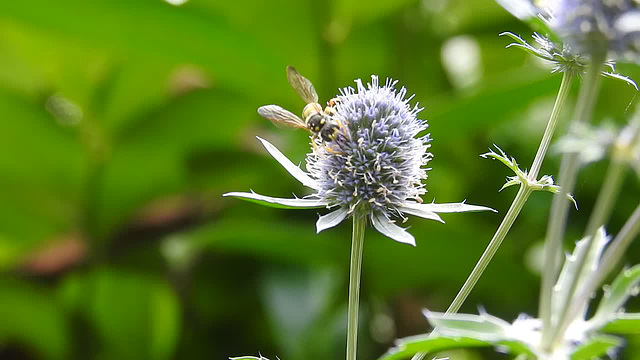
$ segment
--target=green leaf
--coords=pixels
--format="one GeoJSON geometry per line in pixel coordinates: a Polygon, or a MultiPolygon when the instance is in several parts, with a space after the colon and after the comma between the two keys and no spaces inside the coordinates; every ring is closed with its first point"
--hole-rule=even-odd
{"type": "Polygon", "coordinates": [[[480,315],[466,314],[450,314],[430,312],[425,310],[424,313],[431,325],[438,328],[440,332],[452,337],[468,337],[490,342],[505,340],[511,325],[507,322],[491,315],[484,313],[480,315]]]}
{"type": "Polygon", "coordinates": [[[589,340],[577,348],[571,355],[571,360],[591,360],[599,358],[605,355],[614,348],[622,344],[622,339],[613,336],[599,335],[589,340]]]}
{"type": "Polygon", "coordinates": [[[408,358],[419,352],[427,353],[431,353],[460,348],[488,347],[492,344],[487,341],[483,341],[471,338],[463,338],[431,337],[427,334],[418,336],[401,339],[396,341],[396,346],[392,348],[378,360],[392,360],[408,358]]]}
{"type": "Polygon", "coordinates": [[[607,242],[607,236],[602,226],[596,233],[593,238],[589,236],[582,239],[577,242],[573,253],[567,256],[557,282],[553,289],[552,302],[552,313],[556,314],[561,312],[564,306],[573,300],[569,297],[574,295],[576,289],[579,289],[585,281],[593,275],[593,272],[597,271],[597,263],[607,242]]]}
{"type": "Polygon", "coordinates": [[[390,13],[394,12],[406,7],[409,4],[413,2],[412,0],[378,0],[368,1],[365,7],[362,3],[356,0],[340,0],[335,2],[334,6],[332,7],[334,16],[343,19],[342,21],[363,23],[372,22],[383,16],[389,16],[390,13]]]}
{"type": "MultiPolygon", "coordinates": [[[[268,314],[268,325],[273,331],[273,335],[282,355],[286,358],[304,359],[312,358],[326,349],[316,349],[322,342],[318,337],[317,328],[327,321],[326,315],[330,315],[334,299],[342,297],[343,282],[337,281],[344,273],[329,270],[321,271],[308,271],[300,270],[295,272],[285,271],[266,271],[261,278],[259,290],[268,314]]],[[[344,314],[341,310],[341,321],[344,314]]]]}
{"type": "Polygon", "coordinates": [[[378,360],[392,360],[408,358],[419,352],[426,353],[434,353],[452,349],[486,347],[495,346],[512,354],[521,354],[534,355],[523,343],[512,341],[503,341],[493,342],[480,340],[469,337],[459,337],[453,338],[449,337],[437,336],[431,337],[430,333],[422,335],[410,337],[398,340],[395,347],[391,349],[378,360]]]}
{"type": "Polygon", "coordinates": [[[618,334],[640,334],[640,313],[621,313],[615,315],[615,319],[606,324],[601,330],[601,331],[609,333],[618,334]]]}
{"type": "Polygon", "coordinates": [[[15,343],[25,347],[28,352],[33,352],[43,359],[52,360],[59,360],[68,359],[70,354],[70,333],[64,310],[56,301],[52,301],[50,291],[16,281],[1,279],[0,284],[0,339],[0,344],[15,343]]]}
{"type": "Polygon", "coordinates": [[[112,358],[138,360],[165,360],[173,357],[180,330],[181,317],[178,301],[172,289],[163,281],[153,276],[139,273],[108,268],[103,268],[86,274],[68,277],[60,289],[61,296],[70,308],[74,309],[84,316],[96,331],[101,345],[97,350],[104,358],[112,358]]]}
{"type": "MultiPolygon", "coordinates": [[[[235,31],[221,19],[186,9],[173,7],[161,1],[94,1],[90,4],[77,0],[66,0],[53,4],[44,0],[30,0],[22,2],[0,2],[0,19],[16,23],[31,29],[41,29],[58,39],[72,39],[95,51],[115,52],[126,56],[167,59],[177,63],[192,63],[205,65],[214,70],[217,81],[235,89],[269,91],[269,84],[276,81],[275,65],[283,61],[279,53],[273,52],[267,44],[244,32],[235,31]],[[259,55],[261,62],[252,61],[259,55]],[[247,76],[236,76],[241,71],[247,76]],[[263,78],[270,75],[274,76],[268,80],[263,78]],[[72,18],[69,9],[74,9],[72,18]],[[254,81],[262,77],[264,81],[254,81]]],[[[264,23],[270,20],[267,16],[264,23]]]]}
{"type": "Polygon", "coordinates": [[[593,322],[595,327],[601,327],[609,321],[616,318],[615,312],[616,314],[632,293],[633,289],[637,287],[640,282],[640,263],[631,268],[622,270],[611,285],[607,288],[605,288],[604,293],[597,310],[590,322],[593,322]]]}

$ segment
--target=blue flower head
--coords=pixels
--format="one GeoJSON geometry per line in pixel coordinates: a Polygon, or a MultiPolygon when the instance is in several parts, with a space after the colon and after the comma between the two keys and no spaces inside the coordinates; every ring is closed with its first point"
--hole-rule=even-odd
{"type": "Polygon", "coordinates": [[[428,152],[430,138],[429,134],[420,137],[416,136],[428,127],[427,122],[416,117],[422,109],[417,106],[411,107],[404,88],[397,92],[394,88],[395,82],[388,80],[384,86],[379,86],[377,75],[372,77],[372,81],[366,88],[360,80],[356,80],[357,90],[350,88],[342,89],[336,109],[336,117],[343,125],[343,136],[339,136],[331,148],[317,146],[315,151],[307,155],[307,168],[320,187],[317,196],[334,206],[346,207],[350,213],[359,206],[368,212],[374,212],[388,216],[392,214],[401,216],[402,212],[401,207],[408,201],[421,201],[420,197],[426,193],[423,182],[427,177],[425,166],[433,155],[428,152]]]}
{"type": "Polygon", "coordinates": [[[349,216],[367,216],[374,228],[384,235],[397,241],[415,245],[415,239],[403,228],[395,224],[394,218],[406,220],[405,213],[443,222],[437,213],[443,213],[492,210],[489,208],[461,203],[437,204],[425,204],[420,197],[426,193],[423,181],[427,178],[426,165],[433,156],[429,151],[430,134],[419,136],[428,126],[426,121],[418,118],[418,113],[422,110],[417,104],[412,107],[405,88],[395,89],[396,81],[388,80],[381,87],[377,76],[371,76],[372,81],[365,86],[361,80],[356,80],[356,89],[350,87],[340,90],[331,119],[337,126],[337,135],[330,140],[312,136],[312,152],[306,156],[306,172],[291,162],[274,146],[265,140],[259,138],[269,153],[291,174],[307,187],[313,189],[313,193],[303,198],[287,199],[269,197],[253,193],[236,192],[224,194],[271,206],[290,208],[314,208],[325,207],[333,211],[320,217],[316,224],[317,232],[336,226],[349,216]]]}
{"type": "Polygon", "coordinates": [[[596,51],[602,51],[612,58],[633,58],[637,59],[640,54],[640,3],[633,0],[560,0],[553,13],[554,18],[551,22],[552,28],[575,49],[581,53],[590,54],[596,51]]]}
{"type": "Polygon", "coordinates": [[[520,19],[526,21],[545,36],[550,36],[554,42],[561,40],[560,48],[568,46],[568,51],[576,56],[587,58],[595,54],[606,57],[610,61],[627,61],[640,63],[640,3],[636,0],[552,0],[546,1],[544,7],[539,7],[534,0],[495,0],[507,10],[520,19]]]}

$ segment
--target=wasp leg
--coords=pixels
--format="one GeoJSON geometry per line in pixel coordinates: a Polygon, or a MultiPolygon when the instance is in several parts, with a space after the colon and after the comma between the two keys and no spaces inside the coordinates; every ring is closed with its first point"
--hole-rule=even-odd
{"type": "Polygon", "coordinates": [[[331,149],[330,147],[323,143],[323,148],[327,151],[333,154],[338,155],[342,155],[342,153],[338,151],[331,149]]]}
{"type": "Polygon", "coordinates": [[[315,134],[314,134],[311,139],[311,143],[313,148],[313,152],[316,153],[318,148],[317,147],[316,141],[315,141],[317,137],[315,134]]]}
{"type": "MultiPolygon", "coordinates": [[[[351,137],[347,128],[346,129],[346,124],[342,124],[344,123],[337,117],[334,117],[335,122],[339,130],[344,137],[350,140],[352,138],[351,137]]],[[[336,132],[335,136],[337,137],[337,131],[338,133],[337,129],[336,132]]]]}

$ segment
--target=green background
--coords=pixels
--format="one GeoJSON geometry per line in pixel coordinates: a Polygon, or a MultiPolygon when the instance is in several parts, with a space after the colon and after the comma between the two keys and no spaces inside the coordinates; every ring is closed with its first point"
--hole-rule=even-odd
{"type": "MultiPolygon", "coordinates": [[[[478,157],[494,143],[529,168],[561,79],[522,51],[504,48],[511,41],[497,34],[510,30],[530,40],[530,31],[491,0],[257,1],[191,0],[179,7],[157,0],[0,0],[0,359],[215,359],[260,353],[272,359],[338,359],[344,357],[350,223],[316,235],[314,225],[320,210],[276,210],[221,196],[224,192],[253,190],[269,196],[305,195],[306,190],[270,157],[255,138],[256,134],[274,143],[296,163],[309,151],[307,134],[298,130],[277,128],[255,113],[258,106],[275,103],[298,113],[304,105],[285,80],[285,65],[293,65],[313,82],[324,101],[358,78],[369,79],[371,74],[398,79],[425,109],[420,116],[429,121],[433,154],[425,201],[473,203],[493,207],[500,213],[444,214],[445,225],[413,217],[407,223],[419,246],[399,244],[369,229],[365,241],[359,357],[375,359],[391,346],[393,339],[428,331],[421,309],[444,311],[478,259],[514,197],[515,187],[497,193],[510,171],[500,163],[478,157]],[[465,73],[456,63],[471,64],[465,73]],[[442,55],[453,49],[454,59],[442,55]]],[[[479,306],[511,322],[521,311],[535,316],[540,278],[533,264],[544,234],[552,194],[535,193],[462,310],[475,313],[479,306]]],[[[574,191],[581,210],[571,212],[567,248],[581,235],[606,169],[606,161],[585,167],[574,191]]],[[[606,79],[595,119],[624,123],[638,103],[634,89],[620,81],[606,79]]],[[[638,175],[628,170],[608,231],[616,233],[640,199],[638,175]]],[[[505,358],[489,350],[451,353],[454,359],[505,358]]],[[[640,339],[631,337],[623,359],[640,358],[640,339]]],[[[550,154],[541,173],[556,174],[560,157],[550,154]]],[[[627,263],[640,263],[640,246],[636,242],[627,253],[627,263]]],[[[620,65],[619,71],[640,81],[640,68],[620,65]]],[[[559,129],[563,130],[578,89],[576,83],[559,129]]],[[[629,311],[640,309],[637,298],[628,304],[629,311]]]]}

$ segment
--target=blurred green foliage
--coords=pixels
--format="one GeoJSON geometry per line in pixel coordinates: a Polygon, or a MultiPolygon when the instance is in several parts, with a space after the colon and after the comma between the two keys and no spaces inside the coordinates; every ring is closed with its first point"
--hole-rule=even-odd
{"type": "MultiPolygon", "coordinates": [[[[358,78],[368,79],[371,74],[398,79],[425,109],[421,116],[429,120],[434,154],[425,201],[454,202],[463,200],[499,209],[499,214],[468,214],[445,216],[446,225],[417,219],[408,221],[419,245],[413,249],[369,231],[366,237],[363,274],[360,358],[375,359],[387,350],[394,338],[423,332],[428,328],[420,308],[444,311],[473,267],[515,194],[514,188],[497,193],[508,173],[506,167],[477,157],[495,142],[523,165],[531,162],[561,79],[520,51],[503,49],[509,41],[496,35],[508,30],[529,38],[529,30],[490,0],[404,0],[250,1],[190,0],[178,7],[159,0],[26,0],[0,2],[0,302],[0,359],[217,359],[258,353],[287,360],[344,357],[350,227],[346,225],[315,235],[316,212],[269,209],[221,196],[224,192],[255,190],[273,196],[304,195],[304,191],[259,145],[254,136],[266,137],[296,162],[303,161],[308,139],[304,132],[278,128],[256,115],[257,106],[274,103],[296,111],[304,106],[287,84],[284,69],[289,63],[314,82],[322,100],[329,98],[358,78]],[[455,64],[471,64],[466,73],[455,64]]],[[[462,310],[473,313],[479,304],[504,319],[514,318],[519,312],[536,313],[539,276],[530,264],[543,237],[551,195],[539,193],[529,201],[504,244],[462,310]]],[[[596,118],[624,123],[636,106],[636,92],[620,81],[605,80],[596,118]]],[[[572,212],[569,245],[578,238],[596,196],[606,166],[606,162],[587,166],[575,191],[581,211],[572,212]]],[[[640,198],[637,175],[629,171],[608,231],[616,233],[640,198]]],[[[640,338],[631,338],[624,359],[640,358],[640,338]]],[[[491,352],[456,352],[455,359],[494,358],[491,352]]],[[[555,174],[559,157],[551,155],[542,168],[543,173],[555,174]]],[[[621,65],[619,71],[640,81],[639,67],[621,65]]],[[[640,263],[640,245],[632,245],[626,262],[640,263]]]]}

